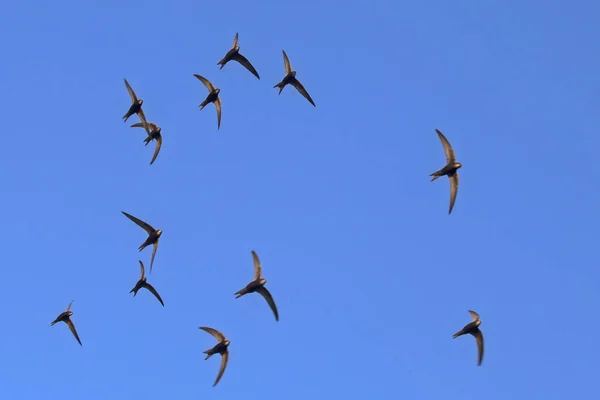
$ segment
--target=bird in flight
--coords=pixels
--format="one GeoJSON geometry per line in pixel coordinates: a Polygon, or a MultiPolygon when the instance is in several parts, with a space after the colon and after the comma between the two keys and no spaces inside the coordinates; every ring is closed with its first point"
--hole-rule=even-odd
{"type": "Polygon", "coordinates": [[[265,286],[266,280],[262,278],[262,269],[260,261],[255,251],[253,250],[250,252],[252,253],[254,268],[254,276],[253,280],[249,283],[242,289],[235,293],[236,299],[246,294],[256,292],[260,294],[266,300],[272,311],[275,317],[276,321],[278,321],[279,317],[277,308],[272,296],[268,290],[265,286]]]}
{"type": "Polygon", "coordinates": [[[206,98],[199,106],[201,110],[207,105],[211,102],[215,104],[217,114],[218,122],[218,129],[220,128],[221,116],[221,101],[219,95],[220,89],[215,87],[211,82],[202,76],[197,74],[193,75],[202,82],[205,86],[208,89],[209,93],[206,98]]]}
{"type": "Polygon", "coordinates": [[[282,50],[283,53],[284,63],[286,74],[282,81],[274,86],[274,88],[279,88],[279,93],[280,95],[286,85],[290,84],[296,88],[298,92],[302,95],[315,107],[316,107],[314,102],[304,87],[296,77],[296,71],[293,71],[291,64],[286,53],[282,50]]]}
{"type": "Polygon", "coordinates": [[[141,260],[139,260],[140,267],[141,271],[141,276],[139,280],[134,287],[129,293],[134,293],[134,298],[137,294],[138,290],[144,288],[151,292],[158,300],[164,308],[164,303],[162,299],[154,287],[147,282],[145,275],[145,269],[143,264],[141,260]]]}
{"type": "Polygon", "coordinates": [[[431,174],[432,177],[431,182],[432,182],[444,175],[448,176],[450,183],[450,198],[449,215],[452,211],[456,198],[459,183],[459,179],[457,170],[462,167],[461,163],[457,162],[454,151],[447,139],[437,128],[436,131],[443,145],[446,157],[446,165],[441,169],[431,174]]]}
{"type": "Polygon", "coordinates": [[[233,43],[232,47],[226,54],[223,59],[219,61],[217,65],[220,65],[221,70],[228,62],[233,60],[236,61],[243,66],[255,76],[260,80],[260,77],[256,70],[248,60],[244,56],[239,53],[240,48],[238,45],[238,33],[236,33],[233,43]]]}
{"type": "Polygon", "coordinates": [[[158,229],[158,230],[154,229],[151,225],[123,211],[122,212],[123,214],[136,224],[142,228],[147,232],[149,236],[142,245],[139,246],[139,251],[141,251],[148,246],[152,244],[153,248],[150,267],[150,272],[152,272],[152,268],[155,256],[158,246],[160,238],[162,234],[162,230],[158,229]]]}
{"type": "Polygon", "coordinates": [[[466,334],[470,334],[474,336],[477,344],[478,352],[478,366],[481,365],[484,353],[484,341],[482,332],[479,328],[481,321],[479,315],[474,311],[468,310],[471,316],[472,320],[469,324],[465,325],[462,329],[453,335],[453,339],[466,334]]]}
{"type": "Polygon", "coordinates": [[[78,341],[81,346],[82,344],[75,327],[71,319],[69,318],[74,314],[72,313],[74,312],[70,311],[73,301],[71,301],[66,310],[60,314],[58,316],[51,324],[51,326],[52,326],[59,322],[63,322],[66,323],[69,328],[77,341],[78,341]]]}
{"type": "Polygon", "coordinates": [[[213,337],[219,341],[214,347],[202,353],[207,354],[205,360],[208,360],[212,355],[216,354],[220,354],[222,358],[220,367],[219,372],[213,385],[213,387],[217,385],[221,378],[226,368],[228,362],[229,354],[228,347],[230,343],[222,333],[212,328],[208,327],[202,327],[198,328],[201,329],[212,335],[213,337]]]}

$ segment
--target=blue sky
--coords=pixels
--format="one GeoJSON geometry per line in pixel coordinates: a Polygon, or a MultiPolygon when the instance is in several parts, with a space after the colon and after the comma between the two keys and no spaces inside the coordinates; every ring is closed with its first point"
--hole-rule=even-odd
{"type": "Polygon", "coordinates": [[[0,299],[4,307],[0,371],[1,399],[161,399],[165,398],[258,399],[565,399],[596,394],[600,291],[597,253],[600,192],[598,188],[599,26],[600,5],[593,1],[419,2],[233,2],[12,2],[4,5],[0,36],[0,106],[2,110],[2,271],[0,299]],[[146,234],[121,214],[123,209],[164,231],[150,280],[164,299],[165,309],[144,290],[134,298],[129,292],[139,278],[138,259],[149,265],[151,250],[137,251],[146,234]],[[130,103],[122,78],[126,78],[143,101],[146,117],[161,126],[165,142],[156,162],[149,166],[154,144],[143,147],[144,132],[121,122],[130,103]],[[446,177],[430,183],[429,174],[444,166],[445,157],[434,128],[444,131],[464,167],[453,215],[447,216],[449,187],[446,177]],[[233,294],[252,279],[251,249],[256,250],[282,318],[277,324],[263,299],[255,294],[235,300],[233,294]],[[216,341],[197,327],[205,325],[221,330],[231,341],[229,366],[217,388],[211,387],[218,370],[219,357],[205,361],[202,353],[216,341]],[[476,344],[470,335],[453,340],[451,335],[470,321],[468,308],[480,313],[486,349],[482,367],[476,367],[476,344]],[[272,87],[284,77],[282,48],[317,105],[315,109],[290,86],[279,97],[272,87]],[[237,31],[242,52],[260,72],[260,81],[234,62],[219,71],[217,63],[230,47],[237,31]],[[219,132],[213,105],[197,110],[207,91],[192,74],[202,74],[221,88],[223,115],[219,132]],[[48,325],[73,300],[73,318],[84,346],[79,346],[64,324],[48,325]]]}

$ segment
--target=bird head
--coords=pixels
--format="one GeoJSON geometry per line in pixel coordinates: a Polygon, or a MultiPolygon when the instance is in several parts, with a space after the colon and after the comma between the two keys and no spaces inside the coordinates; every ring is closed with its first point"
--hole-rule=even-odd
{"type": "Polygon", "coordinates": [[[235,51],[238,52],[239,52],[240,48],[240,46],[236,45],[234,48],[235,51]]]}
{"type": "Polygon", "coordinates": [[[143,100],[142,99],[138,99],[138,102],[137,103],[141,106],[143,104],[143,100]]]}
{"type": "Polygon", "coordinates": [[[294,77],[296,76],[296,71],[291,71],[290,74],[293,78],[294,77]]]}
{"type": "Polygon", "coordinates": [[[72,311],[68,311],[67,314],[68,318],[69,317],[73,315],[73,312],[72,311]]]}
{"type": "Polygon", "coordinates": [[[225,346],[229,346],[230,342],[230,341],[226,339],[223,343],[225,346]]]}
{"type": "Polygon", "coordinates": [[[160,229],[159,228],[156,232],[156,233],[159,238],[162,234],[162,230],[160,229]]]}
{"type": "Polygon", "coordinates": [[[214,93],[218,95],[220,93],[220,89],[218,88],[216,88],[214,92],[216,92],[214,93]]]}
{"type": "Polygon", "coordinates": [[[462,164],[457,162],[457,163],[454,164],[454,168],[458,169],[462,167],[462,164]]]}
{"type": "Polygon", "coordinates": [[[262,278],[259,280],[259,284],[262,285],[264,285],[267,281],[266,279],[262,278]]]}

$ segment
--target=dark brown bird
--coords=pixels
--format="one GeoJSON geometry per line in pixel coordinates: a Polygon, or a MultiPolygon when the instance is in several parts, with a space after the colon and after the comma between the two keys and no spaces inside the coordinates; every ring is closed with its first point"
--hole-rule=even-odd
{"type": "Polygon", "coordinates": [[[254,267],[254,279],[244,288],[235,293],[236,299],[246,294],[250,293],[257,292],[264,297],[271,309],[277,322],[279,318],[278,311],[272,296],[265,286],[266,280],[261,277],[262,273],[262,268],[258,257],[255,251],[251,250],[252,255],[254,267]]]}
{"type": "Polygon", "coordinates": [[[144,288],[151,292],[158,300],[164,308],[164,303],[160,296],[153,286],[146,282],[145,271],[144,265],[140,259],[139,261],[141,272],[141,277],[134,287],[129,293],[134,293],[134,297],[136,296],[139,289],[144,288]]]}
{"type": "Polygon", "coordinates": [[[142,108],[143,100],[138,98],[126,79],[123,79],[131,99],[132,103],[128,111],[123,117],[125,123],[131,115],[137,114],[140,119],[144,128],[149,135],[150,133],[149,128],[148,128],[144,112],[142,108]]]}
{"type": "Polygon", "coordinates": [[[454,151],[446,138],[437,128],[436,131],[443,145],[446,156],[446,165],[441,169],[431,174],[432,178],[431,182],[444,175],[448,176],[450,183],[450,198],[449,215],[452,211],[456,198],[459,182],[457,170],[462,167],[461,163],[456,162],[454,151]]]}
{"type": "Polygon", "coordinates": [[[229,61],[233,60],[238,62],[248,70],[255,76],[260,79],[259,75],[255,69],[252,65],[244,56],[239,53],[240,48],[237,44],[238,42],[238,33],[236,33],[233,44],[232,48],[227,52],[223,59],[219,61],[217,65],[220,65],[221,70],[229,61]]]}
{"type": "Polygon", "coordinates": [[[468,310],[471,316],[472,320],[469,324],[465,325],[461,330],[453,335],[453,338],[456,338],[462,335],[466,334],[470,334],[475,337],[478,349],[478,366],[481,365],[484,353],[484,342],[483,335],[479,328],[481,321],[479,315],[474,311],[468,310]]]}
{"type": "Polygon", "coordinates": [[[216,108],[218,120],[218,129],[220,128],[221,116],[221,101],[219,95],[220,89],[215,87],[212,83],[205,78],[197,74],[193,75],[198,79],[205,85],[209,92],[206,98],[199,106],[201,111],[208,103],[214,103],[216,108]]]}
{"type": "Polygon", "coordinates": [[[219,372],[215,381],[213,387],[217,385],[221,378],[227,366],[229,355],[228,347],[230,343],[222,333],[212,328],[208,327],[202,327],[198,328],[201,329],[212,335],[213,337],[219,341],[214,347],[202,353],[207,354],[205,360],[209,359],[213,355],[219,353],[222,357],[222,358],[219,372]]]}
{"type": "Polygon", "coordinates": [[[71,302],[65,311],[58,315],[58,316],[51,324],[51,326],[59,322],[65,322],[80,345],[82,345],[82,344],[75,327],[71,319],[70,318],[73,314],[74,313],[70,311],[70,309],[73,302],[72,300],[71,302]]]}
{"type": "MultiPolygon", "coordinates": [[[[144,140],[146,147],[152,140],[156,140],[156,144],[154,154],[152,159],[149,165],[152,165],[158,155],[162,145],[162,139],[161,128],[155,124],[151,122],[147,122],[147,126],[150,130],[150,132],[144,140]]],[[[131,127],[144,127],[142,122],[131,125],[131,127]]]]}
{"type": "Polygon", "coordinates": [[[151,274],[153,263],[159,242],[160,236],[163,234],[161,229],[156,230],[149,224],[123,211],[122,212],[123,214],[136,224],[142,228],[147,232],[149,236],[142,245],[139,246],[139,251],[141,251],[149,245],[153,244],[153,251],[151,259],[150,270],[151,274]]]}
{"type": "Polygon", "coordinates": [[[293,71],[291,64],[286,53],[282,50],[283,54],[285,70],[286,70],[286,74],[282,81],[274,86],[274,88],[279,88],[279,95],[286,85],[290,84],[296,88],[298,92],[304,96],[315,108],[316,106],[314,102],[302,84],[296,78],[296,71],[293,71]]]}

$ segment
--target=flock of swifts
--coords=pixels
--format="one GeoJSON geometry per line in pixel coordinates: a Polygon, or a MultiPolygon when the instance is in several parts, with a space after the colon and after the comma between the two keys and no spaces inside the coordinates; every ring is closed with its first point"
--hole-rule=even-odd
{"type": "MultiPolygon", "coordinates": [[[[144,140],[145,146],[155,139],[156,145],[150,165],[156,160],[162,145],[162,139],[161,128],[153,122],[148,122],[142,108],[143,100],[138,98],[125,78],[124,82],[130,96],[132,103],[127,112],[123,117],[124,121],[136,113],[141,122],[135,123],[130,127],[143,127],[148,135],[144,140]]],[[[463,166],[457,161],[452,147],[442,132],[436,129],[444,149],[446,157],[446,166],[431,174],[433,181],[443,176],[448,176],[450,183],[450,197],[449,214],[451,213],[455,202],[459,182],[457,170],[463,166]]],[[[263,296],[270,307],[277,321],[279,320],[278,310],[271,294],[265,286],[266,281],[262,276],[262,268],[258,255],[252,250],[254,273],[253,280],[235,294],[237,298],[249,293],[258,293],[263,296]]],[[[213,387],[219,382],[227,366],[229,355],[228,347],[230,342],[221,331],[208,327],[199,327],[219,341],[215,346],[203,352],[207,355],[205,359],[209,359],[213,354],[221,354],[221,361],[220,368],[213,387]]],[[[139,252],[151,244],[153,248],[150,264],[151,273],[162,230],[158,229],[132,215],[122,211],[125,216],[147,232],[148,237],[139,247],[139,252]]],[[[296,77],[296,71],[292,70],[292,66],[286,53],[282,51],[286,76],[273,87],[279,89],[279,95],[287,85],[291,85],[315,107],[316,105],[304,87],[296,77]]],[[[481,321],[476,311],[469,310],[472,321],[455,334],[453,338],[469,333],[475,337],[478,350],[478,365],[481,365],[484,351],[483,336],[479,328],[481,321]]],[[[259,74],[249,61],[239,51],[237,32],[232,47],[218,63],[221,69],[230,61],[236,61],[244,67],[260,80],[259,74]]],[[[209,93],[199,106],[201,110],[210,103],[214,103],[217,114],[217,127],[220,128],[221,116],[221,101],[219,95],[220,89],[215,87],[209,80],[198,74],[193,75],[204,84],[209,93]]],[[[139,260],[141,273],[140,278],[131,291],[135,296],[140,289],[146,289],[155,296],[164,308],[164,302],[155,288],[147,282],[144,264],[139,260]]],[[[72,320],[71,302],[65,311],[60,314],[50,325],[60,322],[65,322],[80,345],[82,344],[72,320]]]]}

